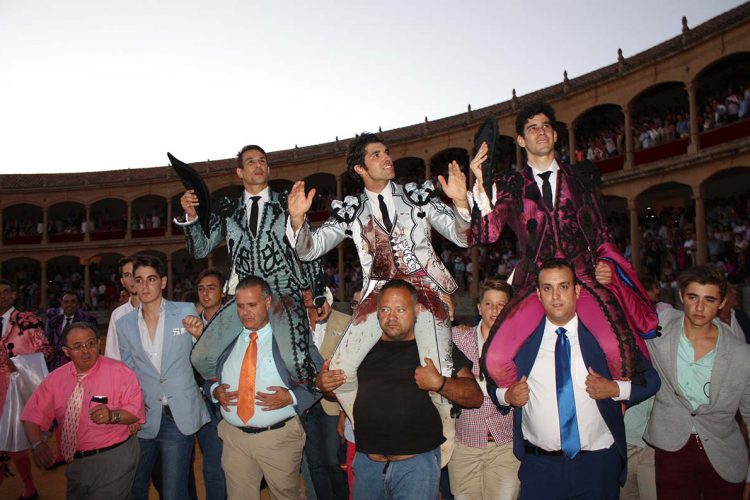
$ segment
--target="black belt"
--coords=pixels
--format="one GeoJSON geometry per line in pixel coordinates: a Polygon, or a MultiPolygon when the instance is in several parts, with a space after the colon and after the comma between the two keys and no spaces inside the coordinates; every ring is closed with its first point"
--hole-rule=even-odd
{"type": "Polygon", "coordinates": [[[83,451],[79,451],[74,453],[74,459],[78,459],[100,454],[118,447],[127,442],[130,438],[116,444],[101,448],[90,450],[83,451]]]}
{"type": "MultiPolygon", "coordinates": [[[[567,456],[563,450],[558,450],[548,451],[531,444],[527,441],[524,442],[525,453],[528,454],[542,456],[567,456]]],[[[592,450],[579,450],[578,455],[587,453],[592,450]]]]}
{"type": "Polygon", "coordinates": [[[295,417],[289,417],[275,424],[265,427],[236,427],[240,430],[245,433],[251,434],[255,434],[284,427],[286,423],[295,417]]]}

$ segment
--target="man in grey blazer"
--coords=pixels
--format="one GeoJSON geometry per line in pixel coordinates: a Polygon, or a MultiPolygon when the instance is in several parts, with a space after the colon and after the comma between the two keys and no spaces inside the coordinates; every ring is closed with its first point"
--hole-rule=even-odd
{"type": "Polygon", "coordinates": [[[167,301],[161,297],[167,282],[164,266],[158,258],[148,255],[136,255],[133,265],[135,281],[141,303],[136,309],[119,319],[116,324],[116,332],[122,361],[136,373],[143,392],[147,412],[146,419],[139,432],[140,456],[131,494],[132,500],[147,500],[149,484],[155,463],[159,457],[161,464],[161,495],[163,500],[183,500],[188,497],[188,476],[194,442],[194,434],[211,419],[194,378],[189,356],[195,340],[184,327],[183,320],[189,316],[197,316],[193,304],[167,301]]]}
{"type": "Polygon", "coordinates": [[[654,366],[662,379],[661,389],[656,395],[652,413],[643,438],[656,448],[655,461],[657,494],[659,499],[740,499],[747,488],[748,450],[735,417],[738,409],[747,425],[750,420],[750,347],[733,336],[727,327],[717,320],[717,315],[726,298],[727,284],[723,274],[711,266],[696,266],[682,272],[679,277],[680,298],[684,306],[684,312],[673,309],[662,311],[659,316],[662,335],[647,342],[654,366]]]}

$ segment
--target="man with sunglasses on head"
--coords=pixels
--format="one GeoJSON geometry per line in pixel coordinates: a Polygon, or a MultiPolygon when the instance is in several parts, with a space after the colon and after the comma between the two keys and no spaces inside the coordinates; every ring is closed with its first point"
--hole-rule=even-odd
{"type": "Polygon", "coordinates": [[[54,461],[54,452],[47,443],[45,431],[54,419],[61,423],[62,431],[61,449],[68,466],[66,471],[67,483],[67,498],[85,499],[90,498],[107,498],[113,500],[124,500],[128,497],[135,473],[139,454],[138,438],[131,436],[127,425],[146,421],[143,396],[135,373],[121,362],[99,355],[98,333],[89,323],[78,322],[69,324],[62,332],[62,350],[71,361],[57,369],[44,379],[28,401],[21,416],[27,436],[32,445],[32,456],[39,467],[50,467],[54,461]]]}

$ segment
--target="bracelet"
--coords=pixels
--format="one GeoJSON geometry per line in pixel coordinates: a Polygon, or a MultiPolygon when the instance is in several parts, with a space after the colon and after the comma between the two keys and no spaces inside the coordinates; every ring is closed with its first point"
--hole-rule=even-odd
{"type": "Polygon", "coordinates": [[[33,444],[32,444],[31,448],[32,452],[33,452],[42,445],[46,444],[47,443],[43,440],[40,440],[33,444]]]}
{"type": "Polygon", "coordinates": [[[447,381],[447,377],[443,376],[443,380],[441,385],[437,391],[435,392],[439,393],[442,391],[445,386],[447,381]]]}

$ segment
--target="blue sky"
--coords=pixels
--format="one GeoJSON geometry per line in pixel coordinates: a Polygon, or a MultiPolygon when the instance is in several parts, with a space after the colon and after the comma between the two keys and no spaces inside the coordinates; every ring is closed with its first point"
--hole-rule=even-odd
{"type": "Polygon", "coordinates": [[[722,0],[600,1],[587,0],[522,2],[510,1],[335,1],[297,2],[290,1],[104,0],[0,0],[0,173],[75,172],[165,165],[167,150],[188,162],[232,157],[243,144],[258,143],[270,151],[346,138],[364,130],[390,129],[464,112],[468,103],[475,109],[508,99],[515,87],[519,96],[560,81],[566,68],[570,79],[615,61],[618,47],[627,57],[679,34],[684,14],[692,27],[743,2],[722,0]]]}

